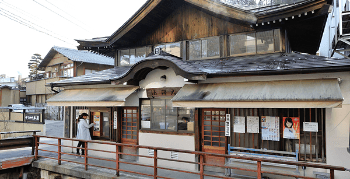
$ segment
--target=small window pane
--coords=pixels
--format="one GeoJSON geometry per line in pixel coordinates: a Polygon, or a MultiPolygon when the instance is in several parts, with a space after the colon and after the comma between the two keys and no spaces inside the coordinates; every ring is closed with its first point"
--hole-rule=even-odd
{"type": "Polygon", "coordinates": [[[220,115],[225,115],[225,111],[220,111],[220,115]]]}
{"type": "Polygon", "coordinates": [[[274,41],[275,49],[273,50],[278,51],[283,51],[281,50],[280,35],[280,29],[275,29],[274,32],[274,41]]]}
{"type": "Polygon", "coordinates": [[[204,111],[204,115],[211,115],[211,111],[204,111]]]}
{"type": "Polygon", "coordinates": [[[257,43],[257,53],[270,52],[274,52],[274,46],[273,35],[273,31],[271,30],[269,31],[258,32],[256,33],[257,43]]]}
{"type": "Polygon", "coordinates": [[[144,47],[140,48],[136,48],[135,61],[134,63],[136,63],[140,61],[146,57],[146,48],[144,47]]]}
{"type": "Polygon", "coordinates": [[[130,58],[129,49],[125,50],[120,50],[120,64],[121,66],[125,66],[130,65],[130,58]]]}
{"type": "Polygon", "coordinates": [[[232,35],[229,37],[230,45],[230,54],[233,55],[245,54],[256,53],[256,48],[255,33],[252,33],[248,34],[232,35]]]}
{"type": "Polygon", "coordinates": [[[207,44],[207,40],[202,40],[201,43],[202,47],[201,48],[202,53],[201,51],[202,54],[202,58],[204,58],[208,57],[207,52],[208,51],[207,44]]]}
{"type": "Polygon", "coordinates": [[[201,41],[199,40],[195,41],[190,41],[189,44],[189,58],[190,60],[199,59],[201,58],[201,41]]]}
{"type": "Polygon", "coordinates": [[[208,39],[207,40],[207,57],[219,57],[220,55],[220,38],[218,37],[213,37],[208,39]]]}
{"type": "Polygon", "coordinates": [[[166,49],[165,49],[167,53],[171,54],[175,56],[180,57],[181,55],[181,47],[180,43],[172,43],[170,44],[166,44],[166,48],[165,46],[166,49]]]}
{"type": "Polygon", "coordinates": [[[135,49],[129,49],[130,53],[130,63],[131,65],[136,63],[136,54],[135,49]]]}

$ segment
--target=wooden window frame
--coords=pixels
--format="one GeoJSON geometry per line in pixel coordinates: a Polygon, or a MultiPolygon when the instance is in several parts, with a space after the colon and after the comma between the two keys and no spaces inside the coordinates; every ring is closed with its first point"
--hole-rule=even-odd
{"type": "Polygon", "coordinates": [[[187,59],[190,60],[202,60],[213,59],[222,57],[222,45],[220,44],[223,44],[224,38],[223,36],[210,36],[212,37],[207,37],[198,39],[188,40],[187,43],[187,59]],[[218,43],[219,49],[219,54],[218,56],[210,57],[202,57],[202,40],[206,40],[211,38],[219,38],[219,45],[218,43]],[[200,41],[200,47],[201,45],[200,50],[201,48],[200,52],[201,56],[200,58],[190,59],[190,51],[192,51],[188,48],[190,48],[190,42],[194,42],[195,41],[200,41]]]}

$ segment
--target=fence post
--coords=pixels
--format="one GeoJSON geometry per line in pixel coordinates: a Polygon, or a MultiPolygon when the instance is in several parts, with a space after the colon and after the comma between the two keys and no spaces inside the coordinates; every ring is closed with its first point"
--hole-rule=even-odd
{"type": "Polygon", "coordinates": [[[116,175],[119,176],[119,147],[120,146],[116,145],[116,175]]]}
{"type": "Polygon", "coordinates": [[[37,136],[35,136],[35,158],[34,156],[35,160],[38,160],[38,145],[39,137],[37,136]]]}
{"type": "Polygon", "coordinates": [[[204,179],[204,174],[203,176],[204,172],[204,167],[203,162],[204,164],[204,158],[203,154],[200,154],[200,179],[204,179]]]}
{"type": "Polygon", "coordinates": [[[87,156],[88,152],[87,148],[88,150],[87,142],[84,142],[85,146],[84,144],[85,154],[85,170],[88,170],[88,159],[87,156]]]}
{"type": "Polygon", "coordinates": [[[157,149],[154,149],[154,179],[157,179],[157,149]]]}
{"type": "Polygon", "coordinates": [[[261,161],[257,161],[257,178],[260,179],[261,179],[261,161]]]}
{"type": "Polygon", "coordinates": [[[34,155],[35,149],[35,145],[36,141],[35,143],[35,137],[36,133],[37,132],[33,131],[33,139],[32,150],[31,155],[34,155]]]}
{"type": "Polygon", "coordinates": [[[334,179],[334,169],[330,169],[330,179],[334,179]]]}
{"type": "Polygon", "coordinates": [[[58,139],[58,165],[61,165],[61,139],[58,139]]]}

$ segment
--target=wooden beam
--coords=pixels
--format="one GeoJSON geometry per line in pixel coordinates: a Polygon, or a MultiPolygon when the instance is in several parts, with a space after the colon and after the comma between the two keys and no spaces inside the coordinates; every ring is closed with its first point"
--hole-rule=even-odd
{"type": "Polygon", "coordinates": [[[257,20],[257,18],[253,13],[247,12],[234,8],[227,6],[224,5],[224,4],[209,0],[204,0],[200,1],[196,0],[185,0],[185,2],[187,2],[201,8],[214,13],[222,16],[227,17],[234,19],[244,21],[253,24],[255,24],[257,20]]]}

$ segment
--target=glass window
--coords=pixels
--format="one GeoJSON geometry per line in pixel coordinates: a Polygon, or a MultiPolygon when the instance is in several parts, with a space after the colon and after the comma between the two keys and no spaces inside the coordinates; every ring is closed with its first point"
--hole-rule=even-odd
{"type": "Polygon", "coordinates": [[[230,54],[231,56],[238,55],[254,54],[259,53],[270,53],[280,51],[282,51],[280,29],[276,29],[274,30],[264,31],[260,32],[243,34],[231,35],[229,36],[230,54]]]}
{"type": "Polygon", "coordinates": [[[143,47],[134,49],[119,50],[119,62],[120,66],[127,66],[132,65],[144,59],[146,56],[147,55],[146,52],[148,48],[146,47],[143,47]]]}
{"type": "Polygon", "coordinates": [[[151,128],[154,129],[162,129],[175,130],[177,129],[176,120],[177,109],[172,107],[172,102],[168,99],[152,99],[151,102],[151,128]]]}
{"type": "Polygon", "coordinates": [[[194,116],[195,108],[178,108],[178,130],[193,131],[194,131],[194,116]]]}
{"type": "Polygon", "coordinates": [[[205,39],[190,41],[189,44],[189,59],[192,60],[209,58],[214,57],[220,57],[220,39],[217,35],[217,37],[212,37],[205,39]]]}
{"type": "Polygon", "coordinates": [[[269,31],[258,32],[256,33],[257,45],[257,53],[274,52],[274,42],[273,31],[271,30],[269,31]]]}
{"type": "Polygon", "coordinates": [[[150,100],[142,100],[141,107],[141,128],[150,128],[151,124],[150,126],[151,120],[151,105],[150,100]]]}
{"type": "Polygon", "coordinates": [[[127,50],[120,50],[120,64],[121,66],[125,66],[130,65],[130,58],[129,49],[127,50]]]}
{"type": "Polygon", "coordinates": [[[87,69],[85,69],[85,75],[90,74],[96,72],[97,72],[97,70],[87,69]]]}
{"type": "Polygon", "coordinates": [[[180,42],[175,42],[177,43],[172,43],[162,44],[156,45],[155,48],[161,48],[161,50],[175,56],[180,57],[181,57],[181,46],[180,42]]]}

